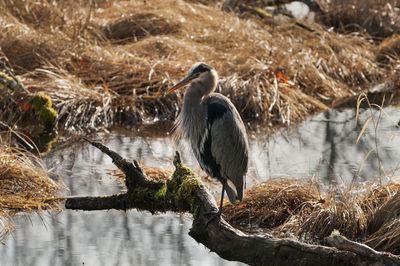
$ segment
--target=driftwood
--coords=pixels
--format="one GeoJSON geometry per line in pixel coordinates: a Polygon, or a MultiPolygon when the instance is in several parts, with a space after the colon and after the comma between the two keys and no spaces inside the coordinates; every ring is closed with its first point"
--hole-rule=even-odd
{"type": "Polygon", "coordinates": [[[291,239],[278,239],[266,234],[247,234],[234,228],[223,219],[221,219],[220,225],[216,218],[206,225],[212,212],[217,212],[217,206],[215,200],[207,189],[188,168],[182,166],[179,154],[175,155],[174,164],[176,169],[171,178],[165,182],[152,181],[147,178],[136,161],[130,162],[101,144],[89,141],[93,145],[111,157],[115,165],[126,174],[126,180],[127,192],[110,196],[94,197],[71,197],[67,199],[65,205],[67,209],[84,210],[105,210],[110,209],[127,210],[133,208],[150,211],[152,213],[171,211],[192,213],[194,220],[189,235],[226,260],[237,261],[254,265],[400,265],[400,257],[387,253],[378,252],[362,244],[345,239],[338,234],[333,234],[325,242],[334,247],[307,244],[291,239]]]}
{"type": "Polygon", "coordinates": [[[327,243],[332,246],[342,250],[346,250],[354,253],[360,256],[363,256],[379,262],[386,265],[391,263],[398,265],[395,260],[391,261],[386,260],[387,253],[377,251],[368,246],[367,245],[350,240],[345,237],[340,235],[339,231],[334,230],[331,234],[326,240],[327,243]]]}

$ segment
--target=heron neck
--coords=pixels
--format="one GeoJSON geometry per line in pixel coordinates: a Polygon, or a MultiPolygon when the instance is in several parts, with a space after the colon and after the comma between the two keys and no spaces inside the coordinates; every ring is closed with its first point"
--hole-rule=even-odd
{"type": "Polygon", "coordinates": [[[184,101],[183,105],[184,113],[188,113],[197,112],[200,107],[201,100],[203,96],[200,89],[195,86],[197,84],[193,83],[195,84],[191,84],[187,90],[184,97],[184,101]]]}
{"type": "Polygon", "coordinates": [[[187,89],[184,98],[183,109],[180,115],[180,119],[179,124],[180,132],[182,133],[189,139],[194,143],[197,143],[197,140],[203,132],[204,113],[202,109],[201,101],[203,96],[201,89],[196,87],[196,83],[192,83],[187,89]]]}

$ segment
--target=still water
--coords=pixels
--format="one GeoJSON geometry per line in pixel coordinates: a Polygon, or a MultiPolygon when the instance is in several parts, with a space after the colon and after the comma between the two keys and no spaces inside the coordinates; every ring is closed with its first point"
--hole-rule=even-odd
{"type": "MultiPolygon", "coordinates": [[[[133,210],[126,212],[112,210],[91,212],[75,211],[66,210],[56,216],[44,213],[41,218],[34,214],[28,218],[20,216],[15,219],[16,229],[0,248],[0,265],[50,265],[179,265],[241,265],[226,261],[211,253],[203,246],[196,243],[188,234],[192,221],[187,217],[171,213],[153,216],[148,213],[133,210]]],[[[107,170],[115,168],[109,158],[100,153],[92,147],[77,145],[66,150],[53,154],[51,159],[46,159],[46,164],[62,177],[71,195],[104,195],[120,192],[124,188],[108,177],[107,170]]],[[[129,148],[128,137],[112,135],[105,143],[125,155],[136,155],[147,146],[148,140],[132,140],[133,145],[129,148]]],[[[155,140],[153,145],[158,146],[164,140],[155,140]]],[[[158,153],[149,149],[146,154],[154,153],[156,158],[158,153]]],[[[150,159],[145,163],[157,160],[150,159]]]]}
{"type": "MultiPolygon", "coordinates": [[[[52,213],[43,213],[41,217],[37,215],[15,217],[16,230],[4,242],[0,247],[0,265],[242,265],[238,263],[225,261],[196,242],[187,234],[192,224],[190,218],[172,213],[153,216],[149,213],[132,210],[127,212],[117,211],[105,211],[87,212],[66,210],[56,215],[52,213]]],[[[382,171],[390,178],[397,176],[400,163],[400,139],[395,137],[400,133],[397,124],[400,114],[400,110],[388,106],[375,133],[372,119],[357,145],[356,140],[365,122],[370,115],[369,110],[362,111],[359,120],[355,123],[356,111],[352,109],[336,110],[321,114],[289,130],[284,129],[270,137],[263,133],[250,133],[250,165],[247,186],[275,177],[313,178],[326,185],[335,182],[347,185],[368,180],[375,181],[379,179],[379,162],[376,152],[371,152],[361,172],[360,168],[367,153],[378,144],[379,157],[382,163],[382,171]]],[[[109,177],[108,171],[115,168],[110,159],[89,145],[79,143],[47,155],[45,159],[46,165],[61,176],[72,195],[105,195],[119,192],[125,188],[109,177]]],[[[127,158],[136,159],[144,166],[155,166],[173,170],[172,161],[175,150],[180,150],[184,163],[200,173],[198,165],[184,141],[176,142],[170,137],[157,135],[149,138],[147,133],[136,132],[119,132],[108,135],[100,135],[97,139],[127,158]]],[[[213,190],[216,196],[220,189],[217,185],[213,190]]],[[[376,111],[374,115],[375,122],[379,115],[376,111]]]]}

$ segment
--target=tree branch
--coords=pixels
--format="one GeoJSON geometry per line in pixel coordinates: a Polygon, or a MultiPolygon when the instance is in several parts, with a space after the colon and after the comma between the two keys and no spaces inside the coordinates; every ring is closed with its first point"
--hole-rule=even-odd
{"type": "Polygon", "coordinates": [[[127,203],[126,194],[117,194],[112,196],[100,197],[71,197],[66,200],[65,206],[67,209],[82,210],[90,211],[93,210],[105,210],[110,209],[125,210],[130,209],[126,205],[127,203]]]}
{"type": "Polygon", "coordinates": [[[341,235],[338,230],[334,230],[331,234],[326,240],[328,244],[341,250],[349,251],[359,255],[359,256],[363,256],[372,260],[381,262],[385,265],[398,265],[399,261],[399,256],[395,256],[389,253],[379,252],[364,244],[352,241],[341,235]]]}
{"type": "MultiPolygon", "coordinates": [[[[400,257],[379,252],[378,256],[366,256],[365,249],[358,250],[350,247],[350,251],[316,245],[312,245],[289,239],[277,239],[267,234],[257,235],[249,235],[233,227],[222,219],[220,225],[216,218],[207,225],[210,216],[218,210],[215,200],[206,187],[202,185],[189,168],[184,167],[181,163],[178,152],[174,159],[175,171],[170,179],[165,182],[158,182],[147,179],[137,162],[132,163],[125,159],[115,152],[110,150],[102,144],[87,140],[93,145],[111,157],[115,165],[125,173],[128,192],[109,196],[97,197],[71,197],[67,199],[65,205],[67,209],[93,210],[112,209],[127,210],[133,208],[150,211],[152,213],[169,211],[184,212],[189,212],[193,214],[194,220],[189,235],[223,258],[229,260],[240,261],[248,264],[267,265],[286,265],[291,264],[314,265],[387,265],[400,264],[400,257]]],[[[336,244],[338,248],[346,248],[336,244]]]]}

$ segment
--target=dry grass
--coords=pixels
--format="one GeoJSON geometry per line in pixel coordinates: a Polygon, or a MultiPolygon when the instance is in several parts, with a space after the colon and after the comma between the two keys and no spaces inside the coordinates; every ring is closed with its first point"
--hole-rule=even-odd
{"type": "Polygon", "coordinates": [[[382,62],[393,61],[399,58],[400,56],[400,34],[396,34],[386,39],[378,46],[377,53],[377,60],[382,62]]]}
{"type": "Polygon", "coordinates": [[[365,214],[370,217],[369,219],[371,220],[375,212],[388,201],[388,199],[393,197],[396,193],[396,192],[400,190],[400,183],[393,181],[383,185],[375,184],[371,184],[367,183],[363,188],[362,193],[358,193],[357,200],[358,203],[365,214]]]}
{"type": "Polygon", "coordinates": [[[397,217],[396,219],[390,221],[380,228],[365,241],[365,244],[377,250],[383,251],[390,252],[394,254],[400,254],[400,221],[397,217]]]}
{"type": "Polygon", "coordinates": [[[61,210],[59,203],[60,197],[58,197],[60,191],[63,187],[63,185],[51,179],[39,159],[29,153],[5,146],[0,146],[0,240],[7,236],[13,230],[12,215],[22,212],[27,213],[34,211],[49,210],[61,210]]]}
{"type": "MultiPolygon", "coordinates": [[[[172,173],[171,172],[161,168],[157,167],[142,167],[142,169],[146,176],[148,178],[158,182],[164,182],[170,177],[172,173]]],[[[120,171],[119,169],[114,169],[116,170],[110,170],[109,173],[110,176],[117,179],[121,184],[125,184],[125,174],[120,171]]]]}
{"type": "Polygon", "coordinates": [[[271,179],[248,190],[243,201],[239,204],[234,206],[226,202],[223,212],[228,221],[240,227],[245,231],[254,232],[261,230],[271,233],[277,237],[294,237],[305,241],[321,243],[334,229],[339,230],[341,234],[353,240],[364,241],[373,248],[392,252],[399,254],[398,244],[400,240],[397,215],[398,196],[397,192],[400,188],[400,184],[396,182],[391,182],[385,185],[375,185],[367,183],[345,191],[338,191],[338,187],[335,187],[336,192],[329,192],[323,193],[318,190],[315,183],[291,179],[271,179]],[[375,232],[369,229],[375,223],[375,232]],[[382,213],[386,213],[385,218],[382,218],[382,213]],[[377,227],[377,219],[379,218],[380,223],[377,227]]]}
{"type": "Polygon", "coordinates": [[[352,0],[330,0],[332,1],[321,0],[320,3],[326,13],[318,19],[324,24],[328,26],[333,27],[337,30],[343,32],[359,32],[366,33],[374,37],[383,38],[391,36],[394,32],[399,32],[400,28],[400,18],[399,16],[400,0],[366,0],[362,1],[352,0]]]}
{"type": "MultiPolygon", "coordinates": [[[[390,71],[375,61],[374,45],[361,36],[340,34],[330,31],[317,24],[310,25],[315,32],[310,32],[289,22],[272,25],[259,18],[238,18],[235,14],[222,12],[216,4],[203,5],[194,1],[187,2],[179,0],[131,1],[94,1],[91,6],[85,1],[69,3],[59,0],[46,1],[39,5],[37,1],[16,1],[2,0],[0,4],[0,44],[3,55],[22,78],[24,84],[45,92],[52,97],[54,107],[59,113],[58,128],[73,130],[106,128],[116,124],[131,126],[146,120],[161,119],[174,119],[181,105],[182,95],[160,96],[162,92],[183,76],[192,63],[199,61],[205,61],[217,69],[222,77],[218,91],[229,96],[240,111],[245,120],[262,122],[270,126],[287,125],[301,120],[305,117],[333,106],[378,82],[390,71]]],[[[10,95],[1,94],[0,103],[8,107],[0,112],[0,119],[15,124],[18,118],[11,119],[6,114],[16,110],[10,103],[10,95]]]]}
{"type": "MultiPolygon", "coordinates": [[[[400,0],[365,0],[361,1],[357,0],[317,0],[315,1],[303,1],[313,3],[315,5],[309,5],[310,9],[316,13],[316,21],[321,24],[333,29],[338,32],[347,33],[354,32],[369,35],[378,41],[382,38],[388,37],[400,30],[400,18],[399,16],[400,0]]],[[[285,1],[270,1],[254,0],[250,1],[226,0],[224,6],[228,7],[241,15],[245,17],[253,15],[263,16],[265,19],[272,18],[269,23],[276,23],[281,20],[287,19],[288,15],[285,9],[284,3],[294,2],[289,0],[285,1]],[[263,15],[263,10],[267,10],[265,9],[279,11],[272,15],[263,15]],[[277,14],[285,14],[283,17],[277,14]]]]}
{"type": "Polygon", "coordinates": [[[278,178],[280,179],[271,179],[246,191],[246,195],[243,201],[237,207],[230,204],[225,207],[223,211],[227,216],[229,221],[237,225],[245,226],[251,224],[252,226],[264,228],[274,228],[283,224],[292,216],[298,213],[311,213],[310,206],[319,201],[318,191],[314,185],[306,183],[299,180],[278,178]]]}

